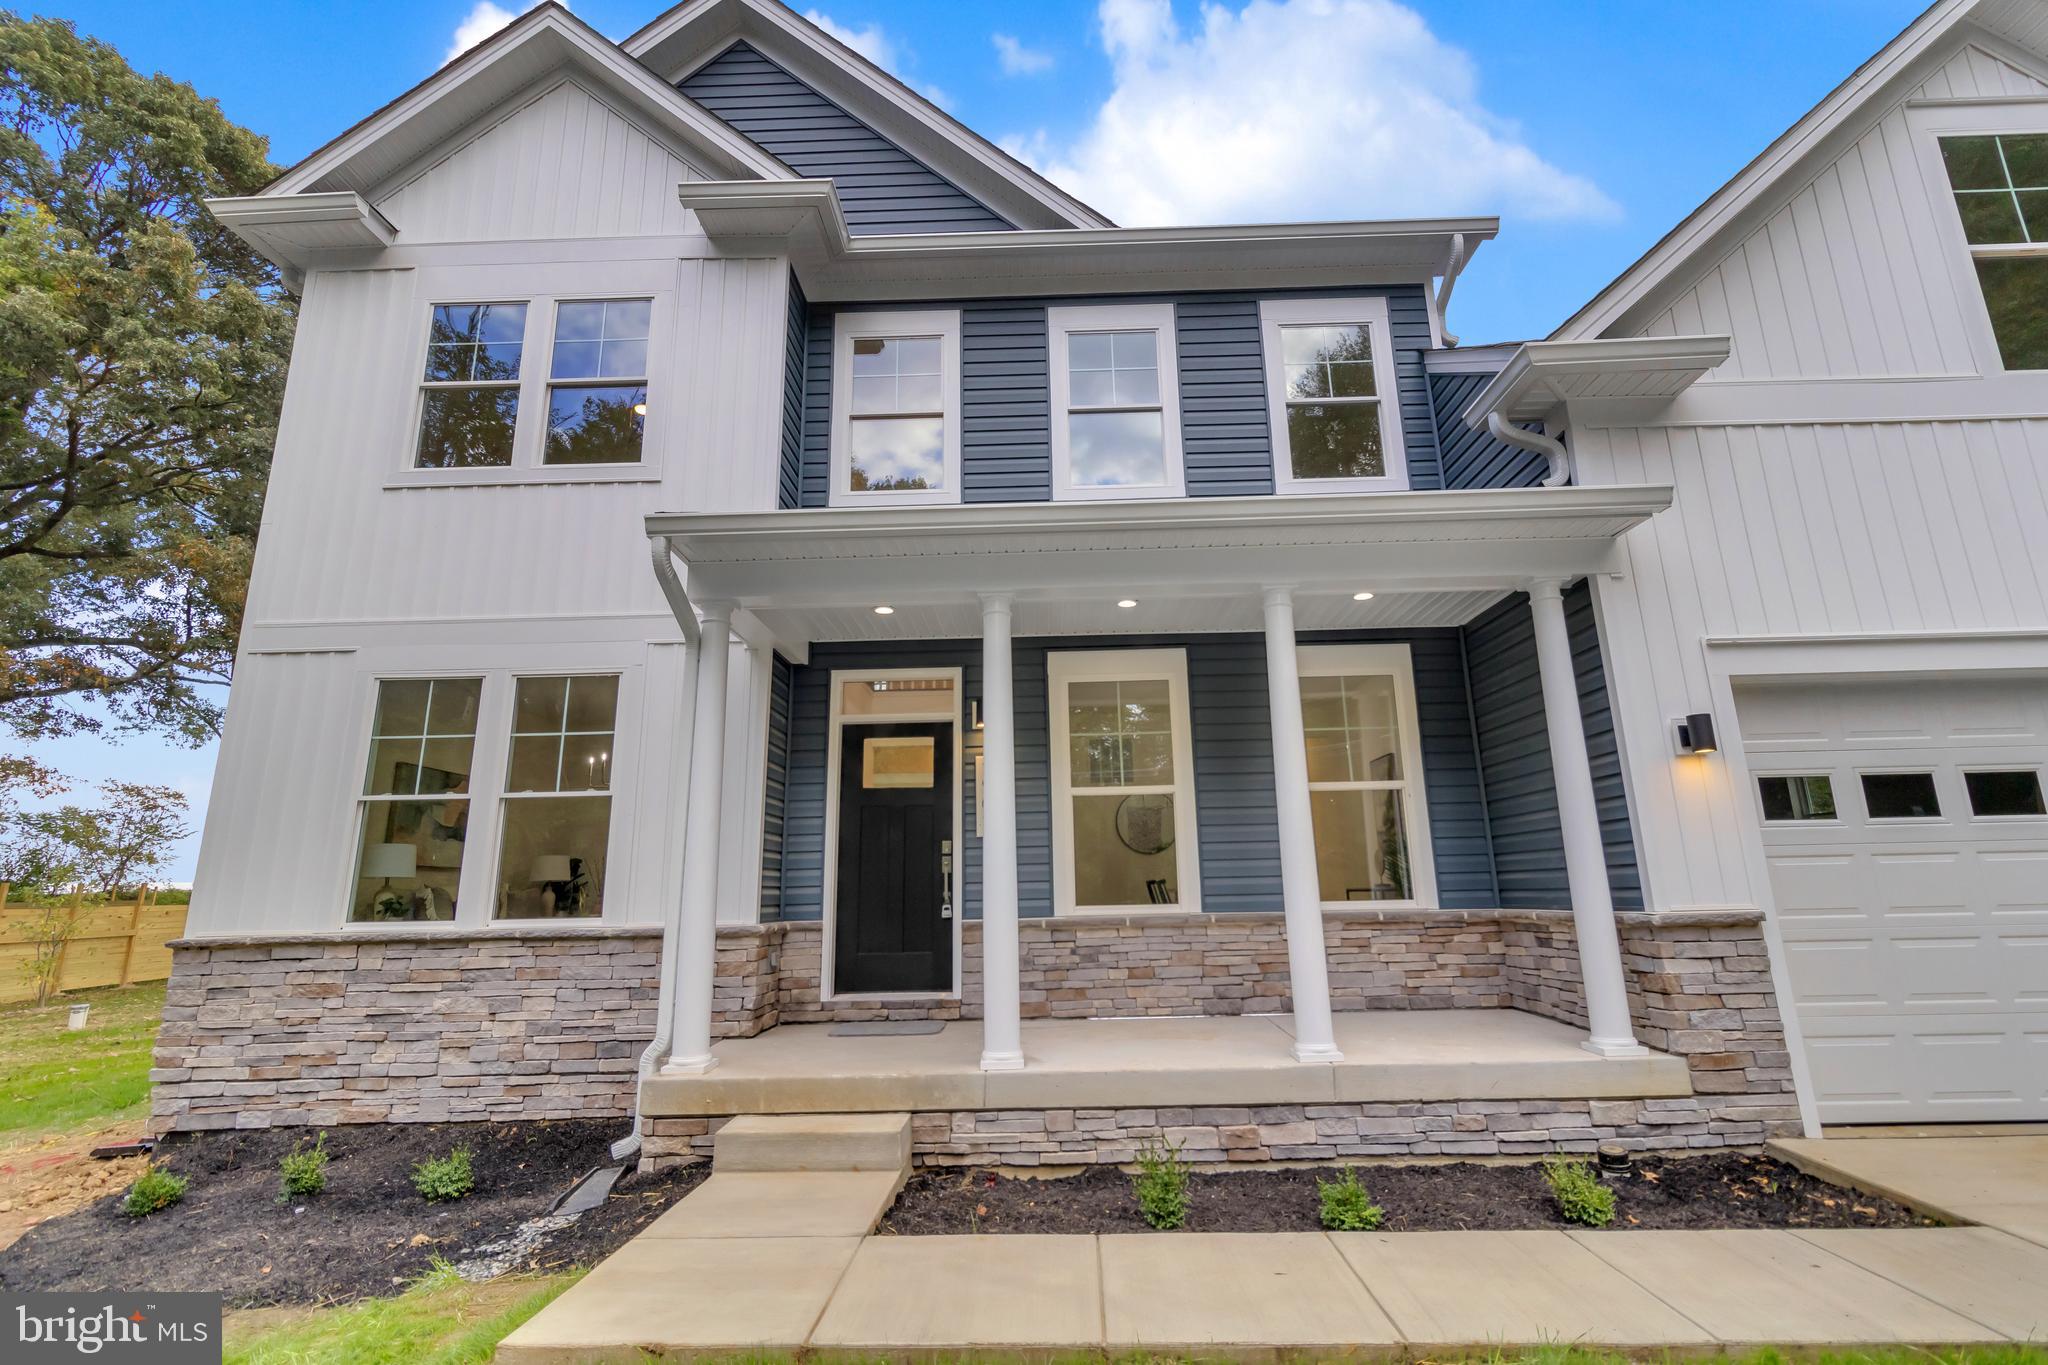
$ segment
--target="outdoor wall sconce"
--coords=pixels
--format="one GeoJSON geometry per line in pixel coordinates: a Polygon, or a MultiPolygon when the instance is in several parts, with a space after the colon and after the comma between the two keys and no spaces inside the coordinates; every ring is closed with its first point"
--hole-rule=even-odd
{"type": "Polygon", "coordinates": [[[1717,746],[1713,719],[1710,713],[1692,713],[1675,722],[1677,752],[1681,755],[1702,755],[1716,752],[1717,746]]]}

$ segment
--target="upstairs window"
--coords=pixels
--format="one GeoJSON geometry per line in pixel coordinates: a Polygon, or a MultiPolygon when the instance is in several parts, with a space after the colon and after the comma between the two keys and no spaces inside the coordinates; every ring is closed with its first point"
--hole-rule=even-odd
{"type": "Polygon", "coordinates": [[[1939,139],[1941,155],[2003,366],[2008,370],[2048,370],[2048,132],[2041,133],[1946,136],[1939,139]]]}
{"type": "Polygon", "coordinates": [[[647,401],[648,344],[652,302],[639,300],[561,301],[557,307],[548,396],[549,422],[542,459],[548,465],[633,463],[640,460],[647,401]]]}
{"type": "Polygon", "coordinates": [[[953,312],[840,314],[836,323],[832,448],[832,504],[959,502],[959,315],[953,312]]]}
{"type": "Polygon", "coordinates": [[[513,462],[527,309],[524,302],[435,305],[432,310],[421,400],[421,415],[415,462],[418,468],[442,469],[510,466],[513,462]]]}
{"type": "Polygon", "coordinates": [[[1061,499],[1085,499],[1178,496],[1184,490],[1174,339],[1175,314],[1171,304],[1049,309],[1054,495],[1061,499]]]}
{"type": "Polygon", "coordinates": [[[1267,300],[1260,308],[1277,491],[1284,493],[1330,493],[1394,491],[1408,487],[1395,388],[1389,318],[1384,298],[1267,300]]]}

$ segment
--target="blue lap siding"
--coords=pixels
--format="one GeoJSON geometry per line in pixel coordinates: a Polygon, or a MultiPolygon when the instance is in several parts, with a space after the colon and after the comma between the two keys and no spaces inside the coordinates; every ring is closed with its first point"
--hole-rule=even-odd
{"type": "Polygon", "coordinates": [[[854,235],[1011,230],[1013,224],[745,42],[737,42],[677,84],[681,91],[805,177],[833,179],[849,229],[854,235]]]}
{"type": "MultiPolygon", "coordinates": [[[[961,312],[962,496],[965,502],[1045,501],[1053,497],[1048,306],[1167,301],[1173,303],[1186,485],[1190,497],[1273,493],[1273,450],[1259,321],[1259,299],[1293,295],[1236,293],[985,300],[875,305],[871,308],[957,309],[961,312]]],[[[1399,411],[1411,486],[1424,490],[1443,487],[1435,417],[1422,358],[1430,343],[1427,303],[1420,285],[1311,292],[1339,296],[1385,296],[1390,315],[1399,411]]],[[[834,311],[870,311],[868,305],[842,304],[808,309],[808,356],[801,370],[802,438],[784,444],[783,486],[797,488],[802,507],[828,506],[834,311]]]]}

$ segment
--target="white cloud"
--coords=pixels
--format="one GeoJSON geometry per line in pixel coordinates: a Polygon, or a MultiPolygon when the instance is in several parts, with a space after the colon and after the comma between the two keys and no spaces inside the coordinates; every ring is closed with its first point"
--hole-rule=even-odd
{"type": "Polygon", "coordinates": [[[953,103],[943,90],[933,85],[918,83],[905,74],[903,69],[905,54],[878,23],[870,22],[858,28],[840,23],[821,11],[814,9],[804,11],[804,18],[872,63],[909,84],[927,99],[950,111],[953,103]]]}
{"type": "Polygon", "coordinates": [[[1087,128],[1063,146],[1041,134],[1006,140],[1006,147],[1121,223],[1130,225],[1394,217],[1502,211],[1540,219],[1609,219],[1620,211],[1592,181],[1551,165],[1523,142],[1517,129],[1484,108],[1471,58],[1433,35],[1420,15],[1394,0],[1250,0],[1240,8],[1208,2],[1194,31],[1182,31],[1167,0],[1099,0],[1101,39],[1112,65],[1115,85],[1087,128]]]}
{"type": "Polygon", "coordinates": [[[444,65],[513,22],[517,15],[534,7],[541,0],[524,0],[517,12],[505,8],[491,0],[478,0],[455,29],[443,61],[444,65]]]}
{"type": "Polygon", "coordinates": [[[1055,61],[1051,53],[1026,47],[1019,39],[1005,33],[994,33],[991,39],[997,53],[1000,66],[1004,74],[1013,76],[1041,74],[1052,69],[1055,61]]]}

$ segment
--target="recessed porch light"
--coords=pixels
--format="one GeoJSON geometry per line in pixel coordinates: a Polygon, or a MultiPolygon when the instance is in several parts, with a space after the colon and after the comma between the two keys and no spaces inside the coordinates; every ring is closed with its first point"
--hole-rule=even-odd
{"type": "Polygon", "coordinates": [[[1134,599],[1125,598],[1118,601],[1116,605],[1122,609],[1128,609],[1135,608],[1139,603],[1134,599]]]}
{"type": "Polygon", "coordinates": [[[1352,601],[1362,602],[1372,600],[1376,594],[1370,591],[1361,591],[1353,594],[1352,601]]]}
{"type": "Polygon", "coordinates": [[[895,609],[891,606],[885,605],[878,605],[873,608],[874,614],[883,616],[892,615],[895,609]]]}

